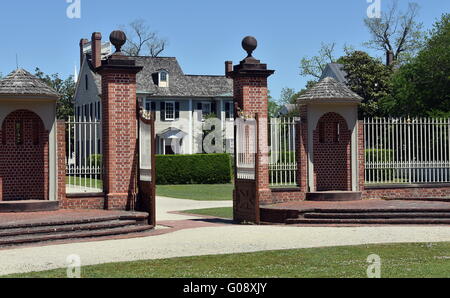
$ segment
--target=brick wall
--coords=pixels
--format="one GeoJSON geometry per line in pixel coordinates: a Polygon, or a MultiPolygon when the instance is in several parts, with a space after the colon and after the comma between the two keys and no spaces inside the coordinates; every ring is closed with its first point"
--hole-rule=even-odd
{"type": "Polygon", "coordinates": [[[136,129],[136,74],[125,71],[115,70],[106,70],[102,72],[102,83],[103,143],[105,172],[104,183],[107,196],[105,205],[107,209],[119,210],[134,209],[136,197],[136,176],[137,172],[136,168],[137,162],[136,158],[137,154],[136,129]]]}
{"type": "Polygon", "coordinates": [[[407,198],[417,199],[436,198],[450,198],[450,186],[446,187],[441,186],[423,185],[424,186],[397,187],[375,188],[366,188],[363,193],[363,198],[369,199],[378,198],[387,198],[391,199],[398,198],[402,199],[407,198]]]}
{"type": "Polygon", "coordinates": [[[351,133],[344,118],[338,114],[334,113],[326,113],[319,121],[316,129],[313,134],[314,148],[314,174],[317,191],[329,191],[334,190],[349,191],[352,189],[351,184],[351,133]],[[323,136],[321,141],[320,132],[320,126],[323,125],[323,136]],[[337,129],[337,124],[339,124],[339,135],[337,129]],[[338,140],[335,136],[339,136],[338,140]]]}
{"type": "Polygon", "coordinates": [[[56,124],[57,132],[57,141],[56,139],[57,145],[57,188],[58,190],[57,195],[57,199],[60,204],[60,208],[66,208],[66,132],[65,127],[66,129],[65,121],[59,119],[56,124]]]}
{"type": "Polygon", "coordinates": [[[297,149],[298,155],[298,161],[299,177],[300,181],[299,185],[301,190],[305,193],[308,192],[308,159],[307,155],[308,149],[308,127],[307,106],[303,105],[300,107],[301,127],[299,130],[300,135],[299,140],[300,141],[299,146],[297,149]]]}
{"type": "Polygon", "coordinates": [[[49,132],[46,131],[43,123],[39,116],[32,112],[25,110],[17,110],[7,116],[2,125],[0,135],[0,200],[48,200],[49,186],[49,132]],[[16,126],[19,122],[22,127],[21,131],[22,137],[16,136],[16,126]],[[18,144],[16,138],[22,139],[22,144],[18,144]]]}
{"type": "Polygon", "coordinates": [[[60,208],[67,209],[105,209],[105,197],[103,196],[88,196],[88,197],[80,195],[78,196],[74,195],[70,195],[64,200],[64,204],[62,207],[60,203],[60,208]]]}

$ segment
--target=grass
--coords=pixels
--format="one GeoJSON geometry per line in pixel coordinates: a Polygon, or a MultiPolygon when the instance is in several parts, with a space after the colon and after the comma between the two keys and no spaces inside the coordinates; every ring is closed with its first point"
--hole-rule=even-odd
{"type": "MultiPolygon", "coordinates": [[[[237,254],[205,256],[106,264],[82,267],[81,273],[84,278],[205,278],[242,278],[293,277],[346,278],[365,278],[368,266],[367,257],[372,254],[378,254],[381,258],[381,277],[392,278],[450,277],[450,243],[437,243],[435,244],[405,244],[371,245],[341,247],[317,248],[237,254]]],[[[43,272],[11,275],[7,277],[55,278],[64,278],[66,274],[66,268],[43,272]]]]}
{"type": "Polygon", "coordinates": [[[103,181],[100,179],[94,179],[78,177],[72,177],[66,176],[66,184],[69,185],[80,186],[84,186],[101,189],[103,188],[103,181]]]}
{"type": "Polygon", "coordinates": [[[201,201],[215,201],[232,200],[233,184],[216,184],[212,185],[157,185],[157,195],[167,197],[186,199],[201,201]]]}
{"type": "Polygon", "coordinates": [[[217,217],[221,218],[232,219],[233,217],[233,208],[231,207],[224,207],[222,208],[216,208],[202,209],[190,210],[182,211],[182,213],[185,213],[199,215],[203,215],[217,217]]]}

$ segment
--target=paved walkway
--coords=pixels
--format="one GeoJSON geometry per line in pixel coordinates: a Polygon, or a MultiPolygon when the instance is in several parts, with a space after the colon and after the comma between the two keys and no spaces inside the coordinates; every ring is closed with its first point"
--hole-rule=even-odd
{"type": "MultiPolygon", "coordinates": [[[[82,265],[91,265],[103,263],[202,255],[235,253],[285,249],[384,243],[431,242],[450,241],[450,227],[432,227],[416,226],[400,227],[396,226],[372,227],[305,227],[283,226],[244,226],[213,222],[198,218],[190,218],[190,222],[204,223],[202,227],[179,229],[172,233],[167,233],[154,236],[126,239],[64,244],[40,247],[33,247],[21,248],[0,251],[0,275],[15,273],[47,270],[66,267],[66,257],[74,253],[81,257],[82,265]]],[[[162,222],[184,222],[187,218],[180,218],[175,214],[167,214],[167,212],[188,209],[230,206],[232,202],[203,202],[158,198],[158,206],[162,222]]]]}

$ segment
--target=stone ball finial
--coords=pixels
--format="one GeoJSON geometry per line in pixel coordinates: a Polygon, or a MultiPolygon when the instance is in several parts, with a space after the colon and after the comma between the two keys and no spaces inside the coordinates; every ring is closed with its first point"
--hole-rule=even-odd
{"type": "Polygon", "coordinates": [[[243,39],[242,44],[243,49],[248,53],[248,57],[252,57],[252,54],[255,49],[256,49],[258,44],[256,38],[255,38],[252,36],[248,36],[243,39]]]}
{"type": "Polygon", "coordinates": [[[116,49],[116,53],[121,51],[122,46],[126,43],[127,39],[126,35],[123,31],[119,30],[114,30],[110,35],[110,42],[114,45],[116,49]]]}

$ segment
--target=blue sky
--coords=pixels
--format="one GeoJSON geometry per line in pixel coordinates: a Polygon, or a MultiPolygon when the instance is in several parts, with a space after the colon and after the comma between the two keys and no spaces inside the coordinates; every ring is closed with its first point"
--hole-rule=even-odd
{"type": "MultiPolygon", "coordinates": [[[[240,45],[242,38],[247,35],[253,35],[259,40],[259,46],[253,55],[277,72],[270,78],[269,85],[273,97],[277,98],[283,86],[301,90],[308,78],[299,76],[299,64],[302,57],[316,54],[322,42],[336,42],[338,47],[337,54],[342,54],[342,47],[347,44],[363,50],[362,43],[370,38],[363,22],[368,5],[367,0],[269,0],[229,0],[225,1],[213,0],[130,0],[126,1],[108,0],[81,0],[81,19],[69,19],[66,15],[66,10],[69,4],[64,0],[3,0],[0,5],[0,26],[2,34],[0,71],[4,76],[16,68],[16,53],[19,58],[19,66],[33,72],[37,66],[46,73],[59,73],[64,77],[73,74],[75,65],[79,60],[78,44],[81,37],[90,38],[92,32],[97,31],[102,32],[104,40],[107,40],[111,31],[138,18],[143,18],[160,36],[169,39],[169,45],[163,56],[176,56],[186,74],[224,74],[224,60],[232,60],[235,64],[244,58],[245,54],[240,45]]],[[[443,12],[450,12],[450,0],[415,0],[421,6],[419,18],[428,29],[443,12]]],[[[399,0],[400,7],[405,7],[409,0],[399,0]]],[[[382,53],[369,50],[372,55],[381,57],[382,53]]],[[[392,0],[382,0],[383,8],[392,0]]]]}

